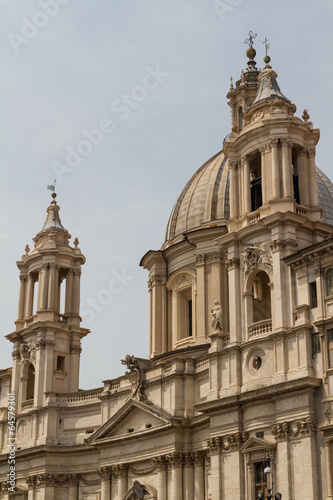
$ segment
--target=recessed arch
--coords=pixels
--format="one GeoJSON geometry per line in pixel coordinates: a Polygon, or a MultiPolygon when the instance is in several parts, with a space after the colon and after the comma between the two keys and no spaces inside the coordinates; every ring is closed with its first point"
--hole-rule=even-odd
{"type": "MultiPolygon", "coordinates": [[[[146,500],[157,500],[157,493],[156,489],[149,485],[142,485],[143,491],[144,491],[144,495],[143,499],[146,500]]],[[[133,490],[133,485],[126,493],[123,497],[122,500],[136,500],[137,498],[133,490]]]]}

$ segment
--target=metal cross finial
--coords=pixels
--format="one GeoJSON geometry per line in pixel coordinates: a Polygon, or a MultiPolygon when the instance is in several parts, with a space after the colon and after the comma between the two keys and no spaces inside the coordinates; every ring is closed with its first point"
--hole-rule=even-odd
{"type": "Polygon", "coordinates": [[[270,44],[268,44],[269,38],[268,40],[265,36],[265,39],[263,43],[265,44],[266,52],[266,57],[268,52],[268,51],[270,47],[270,44]]]}
{"type": "Polygon", "coordinates": [[[254,33],[250,30],[248,36],[248,37],[245,41],[244,43],[247,44],[252,48],[253,46],[253,42],[257,35],[258,34],[254,33]]]}

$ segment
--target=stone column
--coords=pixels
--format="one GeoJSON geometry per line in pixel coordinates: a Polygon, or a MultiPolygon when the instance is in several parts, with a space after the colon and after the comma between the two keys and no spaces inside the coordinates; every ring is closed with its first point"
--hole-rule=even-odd
{"type": "Polygon", "coordinates": [[[74,270],[71,268],[69,268],[66,275],[66,281],[65,302],[65,314],[69,314],[72,313],[73,307],[73,298],[74,300],[73,293],[73,274],[74,270]]]}
{"type": "Polygon", "coordinates": [[[33,305],[34,285],[34,277],[32,273],[28,273],[27,291],[25,299],[25,318],[32,316],[33,312],[33,305]]]}
{"type": "Polygon", "coordinates": [[[271,431],[277,442],[276,454],[278,458],[276,462],[276,476],[274,480],[275,485],[274,487],[276,492],[283,492],[283,500],[291,500],[290,494],[291,492],[291,459],[289,449],[289,442],[288,438],[290,430],[290,423],[286,421],[274,425],[271,427],[271,431]]]}
{"type": "Polygon", "coordinates": [[[228,162],[230,173],[230,218],[232,219],[237,218],[238,214],[237,206],[238,202],[237,197],[237,165],[236,161],[228,160],[228,162]]]}
{"type": "MultiPolygon", "coordinates": [[[[193,454],[188,452],[189,453],[185,453],[184,458],[184,500],[193,500],[194,496],[194,479],[193,458],[193,454]]],[[[205,497],[200,497],[203,498],[205,497]]]]}
{"type": "Polygon", "coordinates": [[[111,482],[112,468],[109,466],[105,466],[98,469],[98,472],[101,478],[101,500],[110,500],[111,490],[111,482]]]}
{"type": "Polygon", "coordinates": [[[244,204],[244,209],[245,213],[248,213],[252,211],[251,208],[251,192],[250,175],[250,171],[249,158],[250,157],[246,156],[243,159],[243,182],[244,204]]]}
{"type": "Polygon", "coordinates": [[[163,344],[165,337],[164,320],[166,312],[163,307],[163,296],[165,287],[163,283],[163,278],[162,274],[152,270],[149,275],[149,283],[148,281],[150,296],[150,325],[151,329],[150,336],[150,355],[155,356],[165,352],[166,348],[163,344]]]}
{"type": "Polygon", "coordinates": [[[183,456],[181,453],[175,452],[172,454],[167,456],[168,460],[171,470],[171,485],[170,498],[173,500],[183,500],[182,489],[182,476],[183,456]]]}
{"type": "Polygon", "coordinates": [[[19,294],[18,313],[18,320],[23,320],[24,318],[24,305],[25,299],[26,283],[27,279],[26,276],[20,275],[20,289],[19,294]]]}
{"type": "Polygon", "coordinates": [[[35,500],[35,476],[29,476],[26,481],[28,486],[28,500],[35,500]]]}
{"type": "Polygon", "coordinates": [[[311,186],[309,186],[308,169],[306,154],[305,148],[298,148],[297,151],[298,173],[299,175],[299,185],[300,199],[301,205],[309,206],[309,187],[311,190],[311,186]]]}
{"type": "Polygon", "coordinates": [[[44,263],[39,271],[38,281],[39,285],[38,290],[37,307],[37,311],[41,310],[42,309],[46,309],[47,303],[47,278],[48,264],[44,263]]]}
{"type": "Polygon", "coordinates": [[[80,283],[81,269],[75,267],[74,272],[74,277],[73,292],[73,296],[72,313],[76,315],[79,315],[80,311],[80,283]]]}
{"type": "Polygon", "coordinates": [[[122,500],[124,496],[127,491],[127,479],[128,465],[126,464],[117,464],[119,465],[112,466],[112,473],[113,477],[117,478],[118,482],[118,494],[116,498],[116,500],[122,500]]]}
{"type": "Polygon", "coordinates": [[[289,142],[287,138],[281,139],[282,145],[282,172],[283,194],[283,198],[292,198],[293,187],[291,183],[292,177],[292,167],[289,161],[289,142]]]}
{"type": "Polygon", "coordinates": [[[230,343],[239,342],[242,340],[241,335],[241,319],[240,296],[240,260],[236,257],[232,257],[227,260],[228,279],[229,289],[229,303],[230,325],[229,329],[230,331],[230,343]]]}
{"type": "Polygon", "coordinates": [[[204,467],[205,463],[205,452],[201,451],[196,451],[194,454],[194,500],[201,500],[205,498],[205,471],[204,467]]]}
{"type": "Polygon", "coordinates": [[[280,174],[279,170],[278,153],[278,139],[274,139],[270,141],[271,150],[272,170],[272,177],[273,195],[273,199],[280,198],[280,174]]]}
{"type": "Polygon", "coordinates": [[[167,463],[166,458],[165,456],[161,456],[154,459],[152,461],[156,463],[158,472],[157,485],[157,496],[158,500],[167,500],[167,463]]]}
{"type": "Polygon", "coordinates": [[[326,500],[331,499],[333,499],[333,481],[332,474],[333,470],[332,455],[332,441],[325,441],[326,462],[327,480],[327,495],[326,500]]]}
{"type": "Polygon", "coordinates": [[[55,309],[56,299],[56,289],[58,280],[57,279],[57,268],[55,263],[50,263],[49,265],[50,269],[49,276],[48,300],[47,308],[49,309],[55,309]]]}
{"type": "Polygon", "coordinates": [[[219,436],[208,440],[208,445],[210,449],[211,463],[211,495],[212,499],[217,500],[222,500],[222,474],[221,451],[222,440],[219,436]]]}
{"type": "Polygon", "coordinates": [[[36,487],[39,491],[38,492],[38,500],[54,500],[55,496],[55,488],[56,476],[50,474],[44,473],[46,474],[41,474],[36,476],[36,482],[35,480],[36,487]]]}
{"type": "Polygon", "coordinates": [[[314,207],[318,207],[318,195],[317,182],[316,171],[315,158],[316,152],[315,148],[308,150],[309,159],[308,157],[309,170],[309,174],[310,196],[310,206],[314,207]]]}
{"type": "MultiPolygon", "coordinates": [[[[69,490],[68,500],[77,500],[78,494],[78,489],[79,477],[77,474],[73,474],[68,476],[69,490]]],[[[106,499],[109,500],[109,497],[106,499]]]]}
{"type": "Polygon", "coordinates": [[[267,180],[267,176],[265,160],[265,155],[267,150],[267,146],[266,145],[259,147],[259,150],[261,154],[261,174],[262,194],[262,201],[263,205],[267,203],[268,199],[267,180]]]}
{"type": "Polygon", "coordinates": [[[206,254],[197,254],[196,257],[197,284],[197,298],[193,297],[193,302],[196,298],[197,304],[197,312],[196,317],[197,325],[197,329],[196,333],[198,337],[204,337],[206,332],[206,288],[205,275],[206,269],[205,264],[206,254]]]}

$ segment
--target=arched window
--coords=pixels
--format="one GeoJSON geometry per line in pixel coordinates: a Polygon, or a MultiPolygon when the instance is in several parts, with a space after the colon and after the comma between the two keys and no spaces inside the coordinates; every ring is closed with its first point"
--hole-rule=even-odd
{"type": "Polygon", "coordinates": [[[260,271],[254,276],[252,285],[253,301],[253,322],[257,322],[271,318],[271,300],[269,283],[270,281],[268,275],[264,271],[260,271]]]}
{"type": "Polygon", "coordinates": [[[34,399],[35,379],[35,369],[34,367],[30,362],[27,374],[27,375],[26,395],[25,400],[30,400],[34,399]]]}
{"type": "Polygon", "coordinates": [[[240,106],[238,112],[239,118],[238,116],[239,120],[238,120],[239,122],[239,131],[241,131],[243,127],[243,108],[241,107],[240,106]]]}
{"type": "Polygon", "coordinates": [[[328,296],[329,296],[333,295],[333,269],[331,269],[327,272],[326,277],[326,292],[328,296]]]}

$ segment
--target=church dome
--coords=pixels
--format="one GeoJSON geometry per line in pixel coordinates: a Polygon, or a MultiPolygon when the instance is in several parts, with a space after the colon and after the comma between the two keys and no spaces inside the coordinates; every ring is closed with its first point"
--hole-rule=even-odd
{"type": "MultiPolygon", "coordinates": [[[[166,228],[165,243],[170,242],[182,234],[192,230],[210,227],[213,225],[221,225],[230,218],[230,205],[229,176],[227,159],[224,155],[222,151],[220,151],[199,168],[187,183],[178,198],[173,208],[166,228]]],[[[333,184],[323,172],[317,168],[317,178],[319,206],[322,210],[322,222],[333,225],[333,184]]]]}

